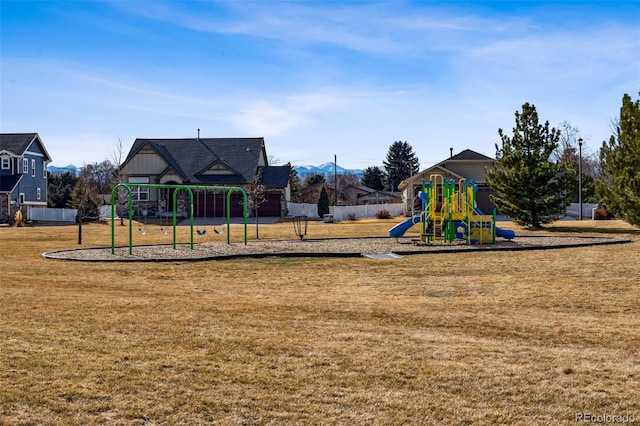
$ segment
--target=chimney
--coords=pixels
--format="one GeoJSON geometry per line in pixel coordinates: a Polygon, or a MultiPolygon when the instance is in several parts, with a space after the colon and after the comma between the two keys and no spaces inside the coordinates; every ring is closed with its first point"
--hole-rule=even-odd
{"type": "Polygon", "coordinates": [[[454,157],[453,156],[453,147],[450,147],[450,158],[454,157]]]}
{"type": "Polygon", "coordinates": [[[200,138],[200,130],[198,127],[197,132],[197,139],[199,142],[200,138]]]}

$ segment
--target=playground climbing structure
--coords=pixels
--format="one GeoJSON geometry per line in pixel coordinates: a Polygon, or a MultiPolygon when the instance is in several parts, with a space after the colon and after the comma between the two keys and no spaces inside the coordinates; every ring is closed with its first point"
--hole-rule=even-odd
{"type": "Polygon", "coordinates": [[[430,176],[429,182],[422,180],[422,189],[419,194],[422,205],[422,210],[419,214],[405,220],[389,230],[390,237],[400,238],[410,228],[419,223],[421,227],[419,243],[431,243],[435,242],[446,243],[463,240],[468,244],[480,244],[495,243],[497,236],[512,240],[516,235],[510,230],[504,230],[496,227],[495,210],[492,215],[484,215],[476,206],[477,183],[468,179],[462,179],[458,181],[444,179],[442,175],[435,174],[430,176]]]}

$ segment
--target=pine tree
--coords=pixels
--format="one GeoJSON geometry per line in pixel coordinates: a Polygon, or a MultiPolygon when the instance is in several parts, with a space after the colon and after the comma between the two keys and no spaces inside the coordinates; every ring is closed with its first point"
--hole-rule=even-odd
{"type": "Polygon", "coordinates": [[[73,192],[78,179],[72,172],[66,172],[59,174],[52,174],[48,172],[47,174],[48,178],[48,191],[47,189],[48,198],[47,202],[49,207],[56,208],[65,208],[70,205],[73,192]]]}
{"type": "Polygon", "coordinates": [[[495,203],[501,213],[509,216],[518,224],[539,227],[556,219],[561,213],[564,203],[560,195],[563,185],[560,168],[557,164],[550,161],[550,157],[558,145],[559,133],[555,128],[549,128],[549,123],[539,124],[538,115],[534,105],[525,103],[522,108],[522,113],[515,111],[515,124],[512,137],[505,135],[502,129],[497,130],[503,143],[501,148],[496,144],[496,157],[498,161],[496,169],[486,173],[487,181],[496,194],[491,196],[491,200],[495,203]]]}
{"type": "Polygon", "coordinates": [[[610,211],[619,216],[632,225],[640,226],[640,100],[632,101],[630,95],[624,94],[622,101],[622,106],[620,110],[620,118],[615,136],[611,136],[608,143],[604,141],[600,151],[601,165],[604,176],[603,180],[597,182],[597,191],[602,200],[602,204],[610,211]]]}
{"type": "Polygon", "coordinates": [[[377,190],[384,190],[385,182],[386,177],[384,172],[377,165],[372,167],[367,167],[363,172],[361,180],[361,184],[367,187],[377,190]]]}
{"type": "Polygon", "coordinates": [[[301,182],[297,172],[290,162],[285,165],[290,167],[289,179],[290,191],[290,196],[291,200],[295,202],[299,202],[301,198],[300,197],[301,182]]]}
{"type": "Polygon", "coordinates": [[[325,186],[323,184],[320,194],[317,206],[318,216],[321,218],[323,218],[325,214],[329,214],[330,211],[329,206],[329,199],[327,191],[325,186]]]}
{"type": "Polygon", "coordinates": [[[411,176],[419,170],[419,161],[409,143],[400,141],[395,141],[389,148],[386,159],[383,163],[386,170],[387,177],[386,188],[391,191],[396,191],[399,184],[404,180],[411,176]]]}

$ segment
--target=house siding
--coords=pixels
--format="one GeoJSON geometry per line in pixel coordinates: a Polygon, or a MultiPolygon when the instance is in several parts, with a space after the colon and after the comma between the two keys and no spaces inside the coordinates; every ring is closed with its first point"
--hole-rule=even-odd
{"type": "MultiPolygon", "coordinates": [[[[155,178],[163,172],[167,168],[168,164],[165,160],[154,151],[142,149],[136,156],[132,158],[123,171],[123,174],[128,175],[134,175],[135,170],[135,176],[152,176],[155,178]]],[[[156,179],[151,179],[152,184],[156,179]]]]}
{"type": "MultiPolygon", "coordinates": [[[[25,194],[24,200],[26,205],[41,205],[46,206],[47,198],[47,180],[44,174],[44,170],[46,166],[44,154],[39,144],[34,140],[23,154],[22,160],[27,160],[28,168],[27,173],[23,173],[23,176],[18,185],[15,196],[16,198],[20,192],[25,194]],[[38,189],[40,189],[40,197],[38,200],[38,189]]],[[[20,172],[24,172],[21,167],[20,172]]]]}
{"type": "Polygon", "coordinates": [[[466,162],[448,162],[445,164],[446,168],[459,175],[467,178],[472,179],[479,183],[486,183],[485,169],[493,169],[493,162],[472,162],[468,161],[466,162]]]}

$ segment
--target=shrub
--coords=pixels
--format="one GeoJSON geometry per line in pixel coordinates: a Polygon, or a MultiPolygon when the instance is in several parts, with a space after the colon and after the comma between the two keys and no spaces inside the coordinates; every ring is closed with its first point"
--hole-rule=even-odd
{"type": "Polygon", "coordinates": [[[353,221],[357,220],[357,217],[355,213],[354,212],[350,212],[352,213],[349,213],[347,217],[349,219],[347,220],[353,221]]]}
{"type": "Polygon", "coordinates": [[[317,210],[319,218],[323,218],[325,214],[329,214],[330,213],[329,204],[329,200],[327,191],[325,186],[323,186],[321,190],[317,205],[317,210]]]}
{"type": "Polygon", "coordinates": [[[609,220],[613,218],[612,214],[607,211],[605,207],[600,207],[595,210],[594,219],[597,220],[609,220]]]}
{"type": "Polygon", "coordinates": [[[375,217],[378,219],[390,219],[391,217],[391,215],[389,211],[385,209],[383,209],[376,212],[375,217]]]}

